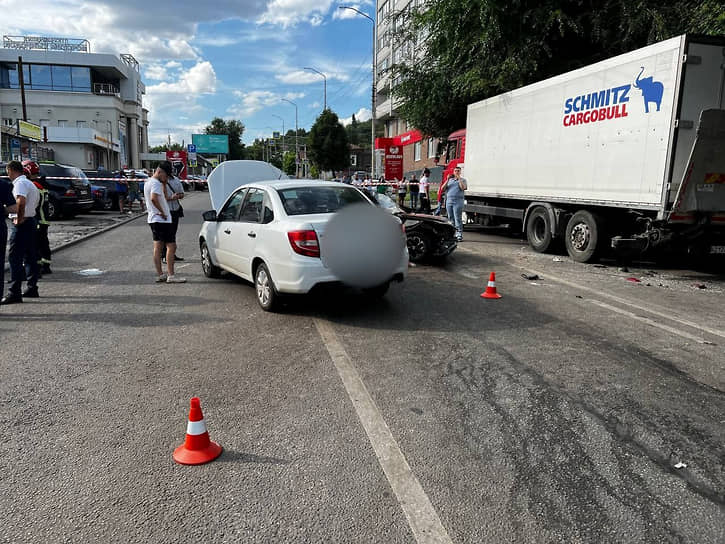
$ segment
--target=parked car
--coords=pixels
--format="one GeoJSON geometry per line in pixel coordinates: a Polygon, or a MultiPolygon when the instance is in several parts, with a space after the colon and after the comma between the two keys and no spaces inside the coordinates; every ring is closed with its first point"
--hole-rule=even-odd
{"type": "Polygon", "coordinates": [[[61,217],[72,217],[80,213],[89,213],[94,207],[94,201],[89,180],[81,169],[72,166],[54,163],[40,163],[40,175],[44,177],[48,187],[49,195],[49,205],[48,214],[50,221],[61,217]]]}
{"type": "Polygon", "coordinates": [[[118,201],[117,183],[115,180],[107,178],[113,178],[117,176],[117,172],[112,172],[104,170],[99,171],[93,170],[84,170],[84,172],[93,186],[103,187],[105,189],[107,198],[110,202],[110,208],[105,208],[103,209],[115,210],[119,210],[118,201]],[[99,178],[105,178],[107,179],[97,179],[99,178]]]}
{"type": "Polygon", "coordinates": [[[186,178],[192,181],[194,191],[195,190],[207,190],[208,188],[207,180],[204,177],[195,175],[190,175],[186,178]]]}
{"type": "Polygon", "coordinates": [[[106,187],[101,186],[93,184],[91,186],[91,191],[93,196],[94,204],[94,210],[99,210],[104,211],[111,210],[113,206],[113,202],[108,195],[106,187]]]}
{"type": "MultiPolygon", "coordinates": [[[[313,180],[289,180],[276,168],[260,161],[228,161],[217,167],[210,177],[210,195],[214,210],[203,213],[204,221],[199,236],[203,272],[208,277],[218,277],[222,269],[253,282],[259,304],[266,311],[273,310],[279,301],[279,295],[285,293],[308,293],[315,287],[341,282],[325,264],[320,244],[326,225],[337,211],[347,205],[358,203],[372,205],[358,189],[343,184],[313,180]],[[271,177],[274,181],[254,181],[271,177]]],[[[403,281],[407,274],[408,256],[403,244],[400,258],[392,277],[366,291],[372,295],[381,296],[385,294],[391,281],[403,281]]]]}
{"type": "Polygon", "coordinates": [[[440,217],[427,214],[416,213],[402,209],[388,196],[371,191],[364,192],[377,205],[400,218],[406,229],[406,239],[410,261],[419,262],[435,258],[442,258],[451,254],[457,247],[455,232],[455,227],[446,220],[440,217]]]}

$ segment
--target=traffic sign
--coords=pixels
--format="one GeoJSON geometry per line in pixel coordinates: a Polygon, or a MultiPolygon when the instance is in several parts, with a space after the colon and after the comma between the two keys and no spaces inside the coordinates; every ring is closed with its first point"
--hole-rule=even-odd
{"type": "Polygon", "coordinates": [[[197,149],[196,150],[196,145],[192,143],[187,145],[187,152],[190,153],[196,153],[197,149]]]}

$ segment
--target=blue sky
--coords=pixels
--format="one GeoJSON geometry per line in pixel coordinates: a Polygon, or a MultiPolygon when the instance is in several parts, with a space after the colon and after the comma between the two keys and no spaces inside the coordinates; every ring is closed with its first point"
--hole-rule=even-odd
{"type": "MultiPolygon", "coordinates": [[[[321,76],[302,69],[308,65],[326,74],[328,105],[343,119],[355,114],[363,121],[370,116],[372,41],[372,23],[351,11],[338,10],[339,0],[219,0],[209,3],[163,0],[126,0],[122,3],[106,0],[31,0],[0,0],[0,11],[19,14],[4,33],[15,34],[64,36],[90,39],[93,52],[131,53],[139,60],[147,90],[145,104],[150,110],[149,138],[152,145],[165,141],[170,132],[173,141],[190,141],[190,134],[201,129],[214,116],[239,119],[246,125],[244,143],[282,129],[282,116],[286,130],[295,127],[294,107],[280,99],[286,98],[298,104],[299,127],[309,128],[323,107],[323,82],[321,76]]],[[[374,0],[348,3],[373,16],[374,0]]]]}

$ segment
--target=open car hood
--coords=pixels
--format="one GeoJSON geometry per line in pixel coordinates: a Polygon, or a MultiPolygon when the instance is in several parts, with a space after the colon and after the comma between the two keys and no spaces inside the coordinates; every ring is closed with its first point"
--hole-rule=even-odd
{"type": "Polygon", "coordinates": [[[239,187],[245,184],[262,181],[269,181],[283,179],[287,177],[282,171],[267,162],[250,160],[233,160],[223,162],[216,167],[207,178],[208,187],[211,203],[214,210],[218,212],[231,193],[239,187]]]}

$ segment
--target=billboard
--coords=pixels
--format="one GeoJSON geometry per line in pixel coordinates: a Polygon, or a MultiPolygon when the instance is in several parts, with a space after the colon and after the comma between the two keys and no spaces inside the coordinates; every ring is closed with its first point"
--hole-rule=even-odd
{"type": "Polygon", "coordinates": [[[200,134],[192,134],[192,141],[196,148],[197,153],[218,154],[229,155],[229,139],[228,135],[200,134]]]}
{"type": "Polygon", "coordinates": [[[18,120],[18,133],[20,136],[39,141],[42,139],[42,128],[38,125],[33,124],[22,120],[18,120]]]}
{"type": "Polygon", "coordinates": [[[166,151],[166,158],[172,165],[175,177],[182,179],[187,179],[187,151],[166,151]]]}

